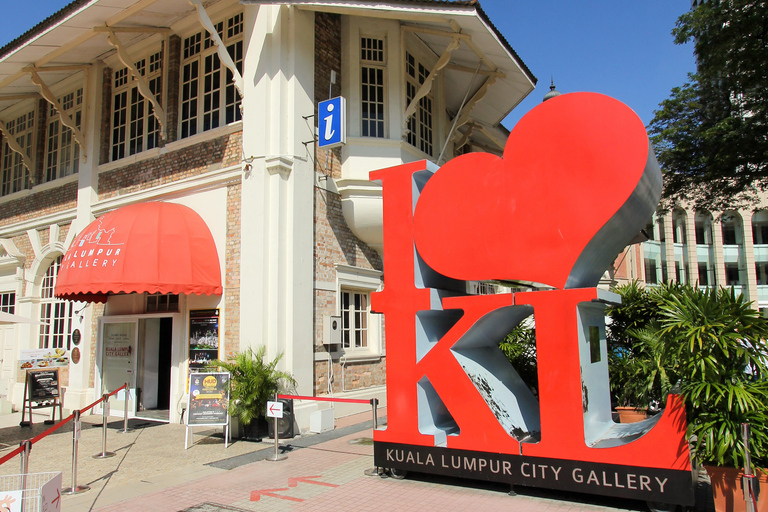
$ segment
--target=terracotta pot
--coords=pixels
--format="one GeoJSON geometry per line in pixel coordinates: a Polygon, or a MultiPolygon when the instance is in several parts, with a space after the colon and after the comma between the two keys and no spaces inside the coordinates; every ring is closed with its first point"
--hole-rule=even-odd
{"type": "Polygon", "coordinates": [[[647,410],[633,407],[617,407],[615,408],[619,416],[620,423],[632,423],[641,421],[647,418],[647,410]]]}
{"type": "MultiPolygon", "coordinates": [[[[742,473],[741,469],[715,466],[705,466],[710,478],[716,512],[746,512],[747,509],[741,482],[742,473]]],[[[759,488],[757,493],[758,498],[757,512],[768,512],[768,474],[758,471],[759,488]]]]}

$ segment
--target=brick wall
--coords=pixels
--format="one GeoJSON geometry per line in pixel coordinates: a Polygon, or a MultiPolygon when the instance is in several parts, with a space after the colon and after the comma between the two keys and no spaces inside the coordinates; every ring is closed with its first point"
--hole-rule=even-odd
{"type": "Polygon", "coordinates": [[[110,158],[111,138],[112,95],[112,69],[108,67],[103,68],[102,83],[102,108],[100,120],[100,134],[99,163],[102,164],[109,162],[110,158]]]}
{"type": "Polygon", "coordinates": [[[225,310],[226,322],[224,328],[225,352],[219,356],[227,359],[233,356],[235,352],[240,350],[240,329],[240,303],[241,227],[242,223],[241,210],[242,187],[240,183],[229,186],[227,190],[227,226],[225,256],[225,310]]]}
{"type": "Polygon", "coordinates": [[[101,200],[119,195],[153,188],[165,184],[206,173],[212,165],[219,165],[223,168],[241,163],[242,132],[237,132],[209,140],[175,151],[169,152],[155,158],[144,160],[113,170],[101,173],[99,177],[99,200],[101,200]]]}
{"type": "MultiPolygon", "coordinates": [[[[329,99],[329,92],[334,96],[338,96],[342,90],[341,61],[341,15],[317,12],[315,18],[315,128],[318,126],[317,106],[319,102],[329,99]],[[331,90],[331,71],[336,71],[336,82],[331,90]]],[[[337,178],[341,177],[341,147],[330,150],[316,150],[316,170],[327,176],[337,178]]]]}
{"type": "MultiPolygon", "coordinates": [[[[314,278],[316,282],[336,283],[335,265],[339,263],[362,268],[383,270],[382,262],[377,252],[355,237],[347,225],[342,213],[340,196],[317,186],[315,192],[315,229],[314,278]]],[[[340,93],[343,78],[340,73],[342,60],[341,41],[341,17],[335,14],[315,13],[315,104],[328,98],[331,71],[337,72],[336,83],[333,87],[333,97],[340,93]]],[[[326,361],[316,361],[314,367],[315,372],[314,389],[316,394],[328,393],[328,378],[332,374],[332,388],[335,393],[360,389],[384,384],[386,364],[383,356],[380,360],[357,363],[349,361],[343,366],[338,358],[331,365],[326,361]]],[[[327,359],[327,353],[322,344],[323,317],[337,313],[337,292],[316,288],[314,296],[315,305],[314,332],[314,351],[327,359]]],[[[335,178],[341,178],[341,149],[336,149],[329,151],[316,148],[315,169],[317,173],[335,178]]]]}
{"type": "Polygon", "coordinates": [[[72,182],[63,186],[38,192],[25,197],[0,203],[0,225],[6,225],[76,208],[77,194],[77,182],[72,182]]]}

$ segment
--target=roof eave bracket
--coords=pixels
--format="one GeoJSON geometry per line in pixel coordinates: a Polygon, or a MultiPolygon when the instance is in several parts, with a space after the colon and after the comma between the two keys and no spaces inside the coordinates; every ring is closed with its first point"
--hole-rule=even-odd
{"type": "Polygon", "coordinates": [[[129,71],[136,82],[139,91],[142,96],[150,102],[153,108],[153,114],[160,126],[160,135],[163,140],[167,140],[167,116],[165,111],[157,100],[156,96],[152,92],[145,77],[139,72],[127,51],[118,38],[114,30],[110,27],[106,27],[107,37],[108,41],[117,51],[118,58],[129,71]]]}
{"type": "Polygon", "coordinates": [[[243,98],[243,79],[237,67],[229,53],[200,0],[188,0],[189,3],[197,9],[199,20],[210,36],[217,48],[217,52],[221,62],[232,74],[232,80],[236,88],[241,99],[243,98]]]}
{"type": "Polygon", "coordinates": [[[26,70],[30,73],[31,81],[39,87],[41,95],[56,111],[59,115],[60,120],[63,125],[70,129],[76,142],[79,146],[81,150],[83,161],[87,161],[87,150],[85,138],[82,132],[73,119],[64,109],[52,92],[43,81],[35,69],[30,68],[26,70]]]}
{"type": "Polygon", "coordinates": [[[26,167],[32,178],[34,175],[34,171],[32,162],[30,158],[19,144],[14,136],[9,131],[5,123],[0,119],[0,133],[2,133],[4,140],[8,145],[10,149],[21,156],[23,165],[26,167]]]}

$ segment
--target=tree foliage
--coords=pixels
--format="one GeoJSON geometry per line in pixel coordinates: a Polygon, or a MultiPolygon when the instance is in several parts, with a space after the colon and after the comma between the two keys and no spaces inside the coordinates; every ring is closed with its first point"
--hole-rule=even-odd
{"type": "Polygon", "coordinates": [[[712,1],[702,4],[680,16],[672,33],[677,44],[693,41],[698,73],[690,75],[687,83],[673,89],[669,98],[663,101],[648,128],[664,175],[665,185],[663,199],[666,207],[682,200],[691,201],[696,207],[720,210],[754,201],[757,193],[768,188],[768,2],[743,0],[712,1]]]}

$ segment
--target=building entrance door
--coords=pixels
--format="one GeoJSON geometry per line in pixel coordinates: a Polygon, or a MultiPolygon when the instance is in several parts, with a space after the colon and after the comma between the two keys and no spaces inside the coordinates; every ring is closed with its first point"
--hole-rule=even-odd
{"type": "Polygon", "coordinates": [[[136,412],[136,417],[160,421],[169,421],[171,385],[171,363],[173,318],[169,317],[153,317],[139,319],[139,332],[137,362],[137,390],[138,408],[136,412]]]}

